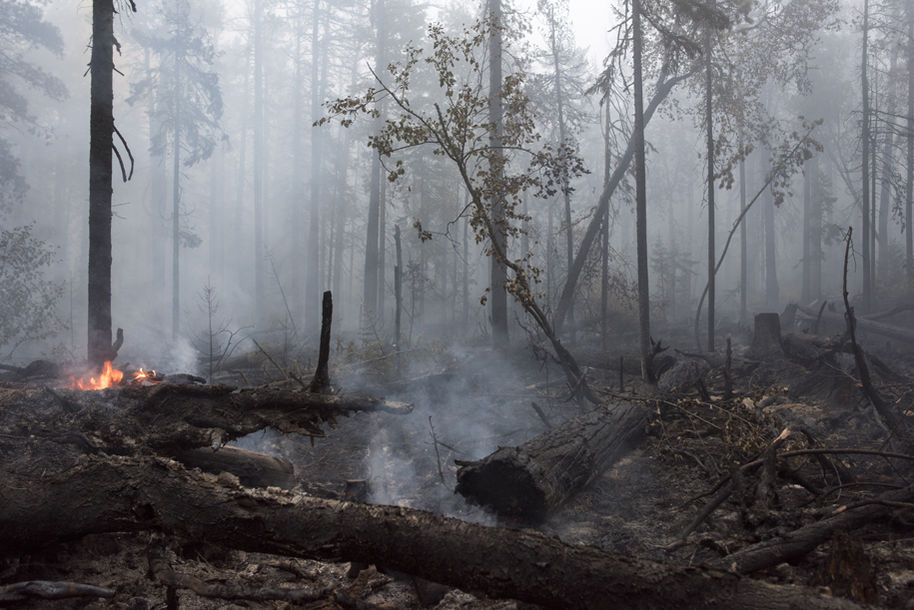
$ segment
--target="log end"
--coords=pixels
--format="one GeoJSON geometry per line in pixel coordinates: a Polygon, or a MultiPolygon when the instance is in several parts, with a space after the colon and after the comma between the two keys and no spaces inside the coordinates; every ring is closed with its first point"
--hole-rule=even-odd
{"type": "Polygon", "coordinates": [[[458,469],[456,491],[465,497],[469,502],[489,508],[503,516],[514,517],[533,522],[543,521],[548,511],[546,495],[538,485],[520,459],[516,448],[503,448],[494,454],[482,460],[467,463],[458,469]]]}

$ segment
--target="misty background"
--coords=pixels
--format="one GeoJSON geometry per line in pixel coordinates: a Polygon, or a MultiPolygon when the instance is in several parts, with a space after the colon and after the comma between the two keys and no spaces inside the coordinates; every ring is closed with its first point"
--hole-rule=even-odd
{"type": "MultiPolygon", "coordinates": [[[[457,36],[485,13],[485,6],[454,2],[431,5],[405,0],[220,1],[143,0],[134,13],[118,3],[114,122],[136,162],[126,183],[115,164],[112,288],[112,324],[127,331],[121,362],[204,374],[206,354],[236,348],[250,336],[265,344],[316,347],[322,290],[333,290],[335,349],[351,346],[489,341],[489,260],[472,232],[464,187],[454,168],[426,148],[384,160],[386,169],[402,158],[406,172],[395,181],[372,178],[376,151],[366,145],[378,126],[371,120],[313,125],[328,113],[324,103],[377,87],[370,69],[385,79],[385,64],[403,60],[408,41],[423,46],[430,22],[457,36]],[[401,337],[394,337],[396,230],[402,249],[401,337]],[[380,202],[376,256],[366,256],[371,197],[380,202]],[[377,275],[377,286],[366,296],[366,273],[377,275]],[[416,221],[432,239],[420,239],[416,221]]],[[[848,282],[871,310],[887,308],[910,292],[911,254],[906,248],[911,181],[911,4],[900,0],[868,1],[869,181],[863,186],[861,79],[864,1],[803,0],[720,2],[732,21],[714,31],[713,106],[716,159],[716,256],[747,201],[759,193],[717,276],[717,323],[728,328],[751,321],[752,313],[841,297],[844,233],[850,225],[860,232],[863,192],[868,189],[872,255],[855,257],[848,282]],[[801,166],[762,189],[780,150],[808,133],[821,147],[801,166]],[[864,261],[873,266],[871,287],[861,277],[864,261]]],[[[3,360],[21,362],[40,356],[71,360],[85,358],[88,227],[89,58],[91,3],[1,0],[0,5],[0,218],[1,342],[3,360]]],[[[553,313],[568,274],[569,250],[576,254],[605,183],[632,134],[631,55],[623,49],[626,3],[545,0],[504,6],[504,74],[519,73],[543,143],[572,142],[588,173],[573,177],[568,196],[524,194],[522,232],[509,238],[509,251],[526,253],[541,272],[534,291],[544,312],[553,313]]],[[[653,332],[690,327],[707,277],[708,222],[703,74],[691,66],[702,58],[686,46],[672,68],[683,76],[646,127],[648,234],[653,332]]],[[[575,294],[573,320],[563,331],[575,340],[603,345],[634,336],[637,320],[634,182],[630,170],[613,196],[597,242],[589,251],[575,294]]],[[[666,68],[662,23],[648,23],[644,95],[648,96],[666,68]]],[[[702,2],[644,2],[673,29],[702,2]]],[[[525,341],[530,327],[522,308],[509,300],[512,339],[525,341]]],[[[441,94],[435,78],[415,78],[410,95],[419,100],[441,94]]],[[[479,73],[468,78],[487,79],[484,45],[479,73]]]]}

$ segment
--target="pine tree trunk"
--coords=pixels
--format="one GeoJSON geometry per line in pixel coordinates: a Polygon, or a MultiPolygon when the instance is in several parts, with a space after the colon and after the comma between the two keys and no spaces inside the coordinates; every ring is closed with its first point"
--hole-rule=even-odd
{"type": "Polygon", "coordinates": [[[113,0],[93,0],[92,48],[90,63],[91,82],[90,89],[90,160],[88,291],[88,332],[87,355],[90,363],[100,366],[109,354],[112,342],[111,333],[111,275],[112,253],[111,233],[112,169],[112,146],[114,126],[113,113],[113,47],[114,43],[113,24],[113,0]]]}

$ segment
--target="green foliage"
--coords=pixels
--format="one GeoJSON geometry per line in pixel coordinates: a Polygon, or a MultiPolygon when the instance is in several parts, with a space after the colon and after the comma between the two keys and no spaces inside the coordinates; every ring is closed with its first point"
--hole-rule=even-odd
{"type": "Polygon", "coordinates": [[[0,231],[0,283],[3,287],[3,297],[0,301],[0,346],[9,356],[25,342],[43,340],[58,331],[62,326],[56,315],[55,308],[63,292],[61,284],[44,279],[44,274],[55,261],[55,250],[33,235],[34,225],[28,225],[0,231]]]}
{"type": "MultiPolygon", "coordinates": [[[[525,74],[509,73],[504,76],[501,95],[504,114],[499,146],[491,141],[497,127],[489,120],[489,101],[482,74],[485,47],[494,24],[481,20],[456,35],[449,35],[439,23],[430,25],[427,32],[428,46],[408,44],[402,61],[389,65],[385,74],[375,74],[379,86],[367,90],[363,95],[339,99],[328,104],[329,115],[315,123],[320,126],[336,119],[342,126],[350,126],[358,117],[376,118],[380,117],[379,104],[386,104],[388,117],[379,132],[369,138],[369,143],[388,164],[389,179],[396,182],[406,175],[408,151],[419,148],[431,148],[433,154],[449,160],[469,194],[470,204],[464,211],[474,232],[477,243],[484,244],[485,253],[504,263],[513,274],[505,287],[526,309],[535,304],[531,284],[537,281],[539,270],[531,264],[529,252],[510,260],[494,237],[498,235],[519,236],[527,216],[521,212],[522,195],[527,191],[538,197],[551,197],[570,182],[570,178],[584,173],[583,162],[567,143],[543,144],[525,87],[525,74]],[[416,91],[413,85],[424,78],[437,84],[437,91],[416,91]],[[496,223],[492,209],[495,201],[503,201],[504,221],[496,223]]],[[[417,218],[413,223],[422,240],[432,237],[417,218]]]]}

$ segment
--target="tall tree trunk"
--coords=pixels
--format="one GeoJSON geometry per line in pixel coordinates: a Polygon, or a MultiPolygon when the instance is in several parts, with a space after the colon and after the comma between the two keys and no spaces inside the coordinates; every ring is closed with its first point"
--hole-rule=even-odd
{"type": "MultiPolygon", "coordinates": [[[[774,212],[775,207],[773,194],[770,186],[765,189],[764,199],[762,203],[764,232],[765,294],[766,307],[773,312],[779,307],[779,285],[777,275],[777,267],[776,236],[774,212]]],[[[761,169],[760,174],[764,177],[771,168],[769,164],[761,154],[759,158],[761,169]]]]}
{"type": "Polygon", "coordinates": [[[707,330],[707,349],[712,353],[715,349],[715,266],[716,262],[715,245],[715,207],[714,148],[712,98],[711,24],[709,22],[705,27],[704,40],[705,64],[705,111],[706,135],[707,179],[708,235],[708,259],[707,263],[708,277],[707,330]]]}
{"type": "MultiPolygon", "coordinates": [[[[550,5],[548,9],[548,18],[550,30],[550,49],[553,59],[554,81],[554,91],[556,106],[560,145],[564,144],[567,136],[564,114],[564,92],[562,87],[563,75],[560,63],[560,51],[556,34],[556,18],[554,14],[554,8],[550,5]]],[[[567,269],[570,270],[574,261],[574,244],[570,193],[567,174],[562,174],[560,183],[564,206],[564,215],[566,230],[567,269]]],[[[571,340],[574,341],[575,332],[574,327],[574,308],[572,302],[567,314],[571,324],[571,340]]]]}
{"type": "MultiPolygon", "coordinates": [[[[502,31],[503,25],[501,0],[488,0],[488,16],[493,22],[490,36],[489,107],[489,120],[495,127],[490,136],[490,146],[500,152],[503,125],[502,90],[502,31]]],[[[503,261],[494,255],[490,257],[490,308],[493,339],[496,346],[504,345],[508,339],[507,295],[506,291],[507,269],[503,261]]],[[[504,196],[499,193],[491,203],[491,210],[494,232],[491,236],[494,250],[501,251],[507,256],[507,240],[504,196]]],[[[503,174],[503,156],[497,151],[490,162],[490,170],[496,177],[503,174]]]]}
{"type": "MultiPolygon", "coordinates": [[[[363,315],[366,323],[373,324],[378,313],[377,298],[378,294],[379,248],[379,219],[381,192],[381,164],[377,155],[373,155],[370,172],[370,186],[363,284],[363,315]]],[[[386,63],[386,43],[387,37],[385,0],[372,0],[372,12],[376,33],[375,64],[379,74],[386,63]]],[[[379,117],[375,122],[379,131],[383,124],[383,118],[379,117]]]]}
{"type": "MultiPolygon", "coordinates": [[[[610,211],[608,206],[602,215],[601,280],[601,345],[604,350],[608,348],[608,324],[609,260],[609,231],[610,211]]],[[[610,136],[611,121],[609,100],[605,99],[605,112],[604,145],[604,171],[603,182],[604,188],[611,177],[611,161],[610,136]]]]}
{"type": "MultiPolygon", "coordinates": [[[[748,324],[748,268],[747,219],[744,219],[740,226],[740,323],[744,325],[748,324]]],[[[746,189],[746,181],[745,158],[741,158],[739,162],[740,204],[741,213],[745,212],[747,202],[746,189]]]]}
{"type": "Polygon", "coordinates": [[[906,172],[905,224],[905,258],[906,276],[908,280],[909,286],[914,285],[914,239],[912,239],[912,222],[914,218],[912,214],[912,203],[914,203],[914,5],[907,3],[907,58],[908,86],[906,150],[907,163],[906,172]]]}
{"type": "Polygon", "coordinates": [[[259,329],[266,324],[264,296],[265,290],[265,262],[263,206],[264,146],[264,129],[263,40],[263,0],[254,0],[254,155],[253,179],[254,223],[254,233],[255,321],[259,329]]]}
{"type": "MultiPolygon", "coordinates": [[[[304,162],[304,104],[302,88],[303,74],[302,40],[305,27],[304,3],[299,3],[294,19],[294,39],[292,89],[292,110],[293,114],[292,129],[293,136],[292,147],[292,207],[290,217],[292,259],[303,267],[303,273],[296,272],[292,273],[291,296],[296,317],[305,320],[305,328],[314,314],[308,296],[307,277],[310,270],[307,245],[303,239],[306,232],[304,215],[305,201],[303,180],[304,162]]],[[[316,129],[310,129],[309,136],[314,139],[316,129]]],[[[313,40],[312,42],[312,63],[313,61],[313,40]]]]}
{"type": "Polygon", "coordinates": [[[87,354],[89,362],[94,365],[101,365],[111,350],[111,274],[112,256],[111,229],[113,117],[113,47],[114,43],[113,24],[113,0],[93,0],[92,48],[90,63],[91,82],[90,89],[90,164],[88,290],[88,331],[87,354]]]}
{"type": "MultiPolygon", "coordinates": [[[[311,335],[317,334],[319,327],[319,319],[316,313],[318,309],[317,305],[320,298],[320,242],[319,238],[320,218],[320,202],[322,167],[322,143],[323,129],[311,129],[310,192],[309,225],[308,231],[307,258],[305,264],[305,297],[306,334],[311,335]]],[[[314,0],[312,12],[311,59],[311,111],[312,121],[317,121],[321,115],[321,87],[319,81],[319,58],[321,54],[320,33],[321,0],[314,0]]]]}
{"type": "Polygon", "coordinates": [[[864,0],[861,65],[862,121],[861,137],[862,147],[862,222],[863,306],[864,313],[872,310],[872,284],[871,267],[872,247],[870,241],[870,141],[871,137],[870,128],[870,107],[868,73],[868,68],[869,0],[864,0]]]}
{"type": "Polygon", "coordinates": [[[803,171],[803,212],[802,243],[802,275],[801,298],[804,304],[808,304],[813,300],[811,286],[813,246],[812,241],[812,183],[815,178],[812,174],[811,169],[807,164],[803,171]]]}
{"type": "Polygon", "coordinates": [[[179,48],[175,50],[174,62],[175,90],[172,110],[173,114],[172,137],[173,135],[172,166],[172,340],[176,339],[180,331],[180,204],[181,200],[180,177],[181,133],[181,99],[182,95],[181,84],[181,64],[183,49],[179,48]]]}
{"type": "MultiPolygon", "coordinates": [[[[878,250],[877,264],[880,271],[879,276],[884,274],[889,262],[889,249],[890,243],[888,229],[889,212],[891,204],[892,176],[894,165],[894,133],[892,125],[886,123],[883,138],[882,168],[880,183],[880,196],[878,214],[878,228],[877,232],[878,250]]],[[[895,116],[896,110],[896,79],[898,56],[898,48],[892,50],[888,77],[886,81],[886,101],[884,110],[887,117],[895,116]]]]}
{"type": "Polygon", "coordinates": [[[646,186],[645,149],[644,134],[645,125],[643,104],[642,63],[641,0],[633,0],[632,7],[634,90],[634,115],[633,136],[635,143],[634,158],[635,164],[636,190],[637,271],[638,275],[640,349],[642,376],[645,381],[653,383],[654,379],[651,362],[649,281],[648,268],[646,186]]]}

